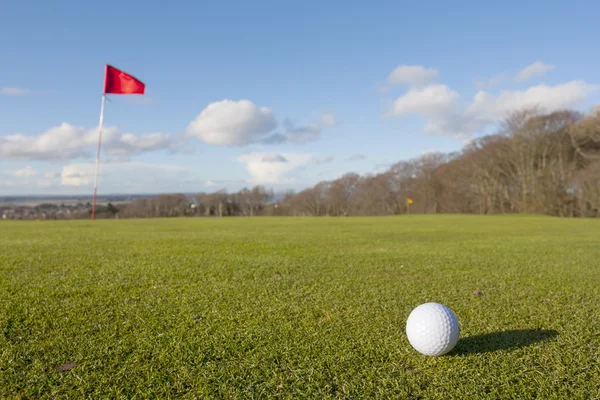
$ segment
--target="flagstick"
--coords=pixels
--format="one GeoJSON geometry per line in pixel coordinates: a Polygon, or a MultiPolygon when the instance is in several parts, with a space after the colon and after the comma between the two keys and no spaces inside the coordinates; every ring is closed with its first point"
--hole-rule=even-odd
{"type": "Polygon", "coordinates": [[[92,216],[92,220],[95,220],[96,196],[97,190],[98,172],[100,156],[101,143],[104,112],[104,108],[106,100],[106,94],[103,94],[102,99],[99,126],[97,153],[96,161],[95,174],[94,186],[93,193],[92,216]]]}

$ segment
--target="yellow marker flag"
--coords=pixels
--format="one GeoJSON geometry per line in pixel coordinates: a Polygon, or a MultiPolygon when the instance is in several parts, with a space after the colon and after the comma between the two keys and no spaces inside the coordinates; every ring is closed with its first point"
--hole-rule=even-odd
{"type": "Polygon", "coordinates": [[[413,200],[409,198],[407,200],[407,204],[413,204],[413,200]]]}

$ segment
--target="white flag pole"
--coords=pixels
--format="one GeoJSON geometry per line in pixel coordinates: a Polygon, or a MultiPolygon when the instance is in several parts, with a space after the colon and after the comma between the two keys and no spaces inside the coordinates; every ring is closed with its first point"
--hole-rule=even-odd
{"type": "Polygon", "coordinates": [[[96,220],[95,219],[96,197],[97,191],[98,171],[99,167],[100,154],[102,135],[103,122],[104,112],[104,108],[106,100],[106,94],[103,94],[102,98],[99,125],[98,140],[96,161],[95,172],[95,176],[93,193],[92,216],[92,220],[96,220]]]}

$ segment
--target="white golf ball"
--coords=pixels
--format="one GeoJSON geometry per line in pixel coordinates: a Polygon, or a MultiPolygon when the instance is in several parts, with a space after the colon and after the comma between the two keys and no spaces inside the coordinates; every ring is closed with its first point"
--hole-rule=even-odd
{"type": "Polygon", "coordinates": [[[447,307],[441,304],[432,302],[422,304],[415,308],[409,315],[406,326],[406,332],[410,343],[413,348],[424,355],[435,356],[439,356],[447,353],[452,350],[458,341],[460,333],[458,321],[454,313],[447,307]]]}

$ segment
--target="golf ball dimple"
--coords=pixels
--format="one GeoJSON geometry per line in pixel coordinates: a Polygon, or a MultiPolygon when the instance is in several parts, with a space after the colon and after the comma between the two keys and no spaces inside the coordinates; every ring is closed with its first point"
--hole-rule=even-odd
{"type": "Polygon", "coordinates": [[[406,333],[411,346],[420,353],[431,356],[439,356],[447,353],[452,350],[458,341],[460,333],[458,321],[454,313],[447,307],[441,304],[432,302],[422,304],[415,308],[409,315],[406,326],[406,333]]]}

